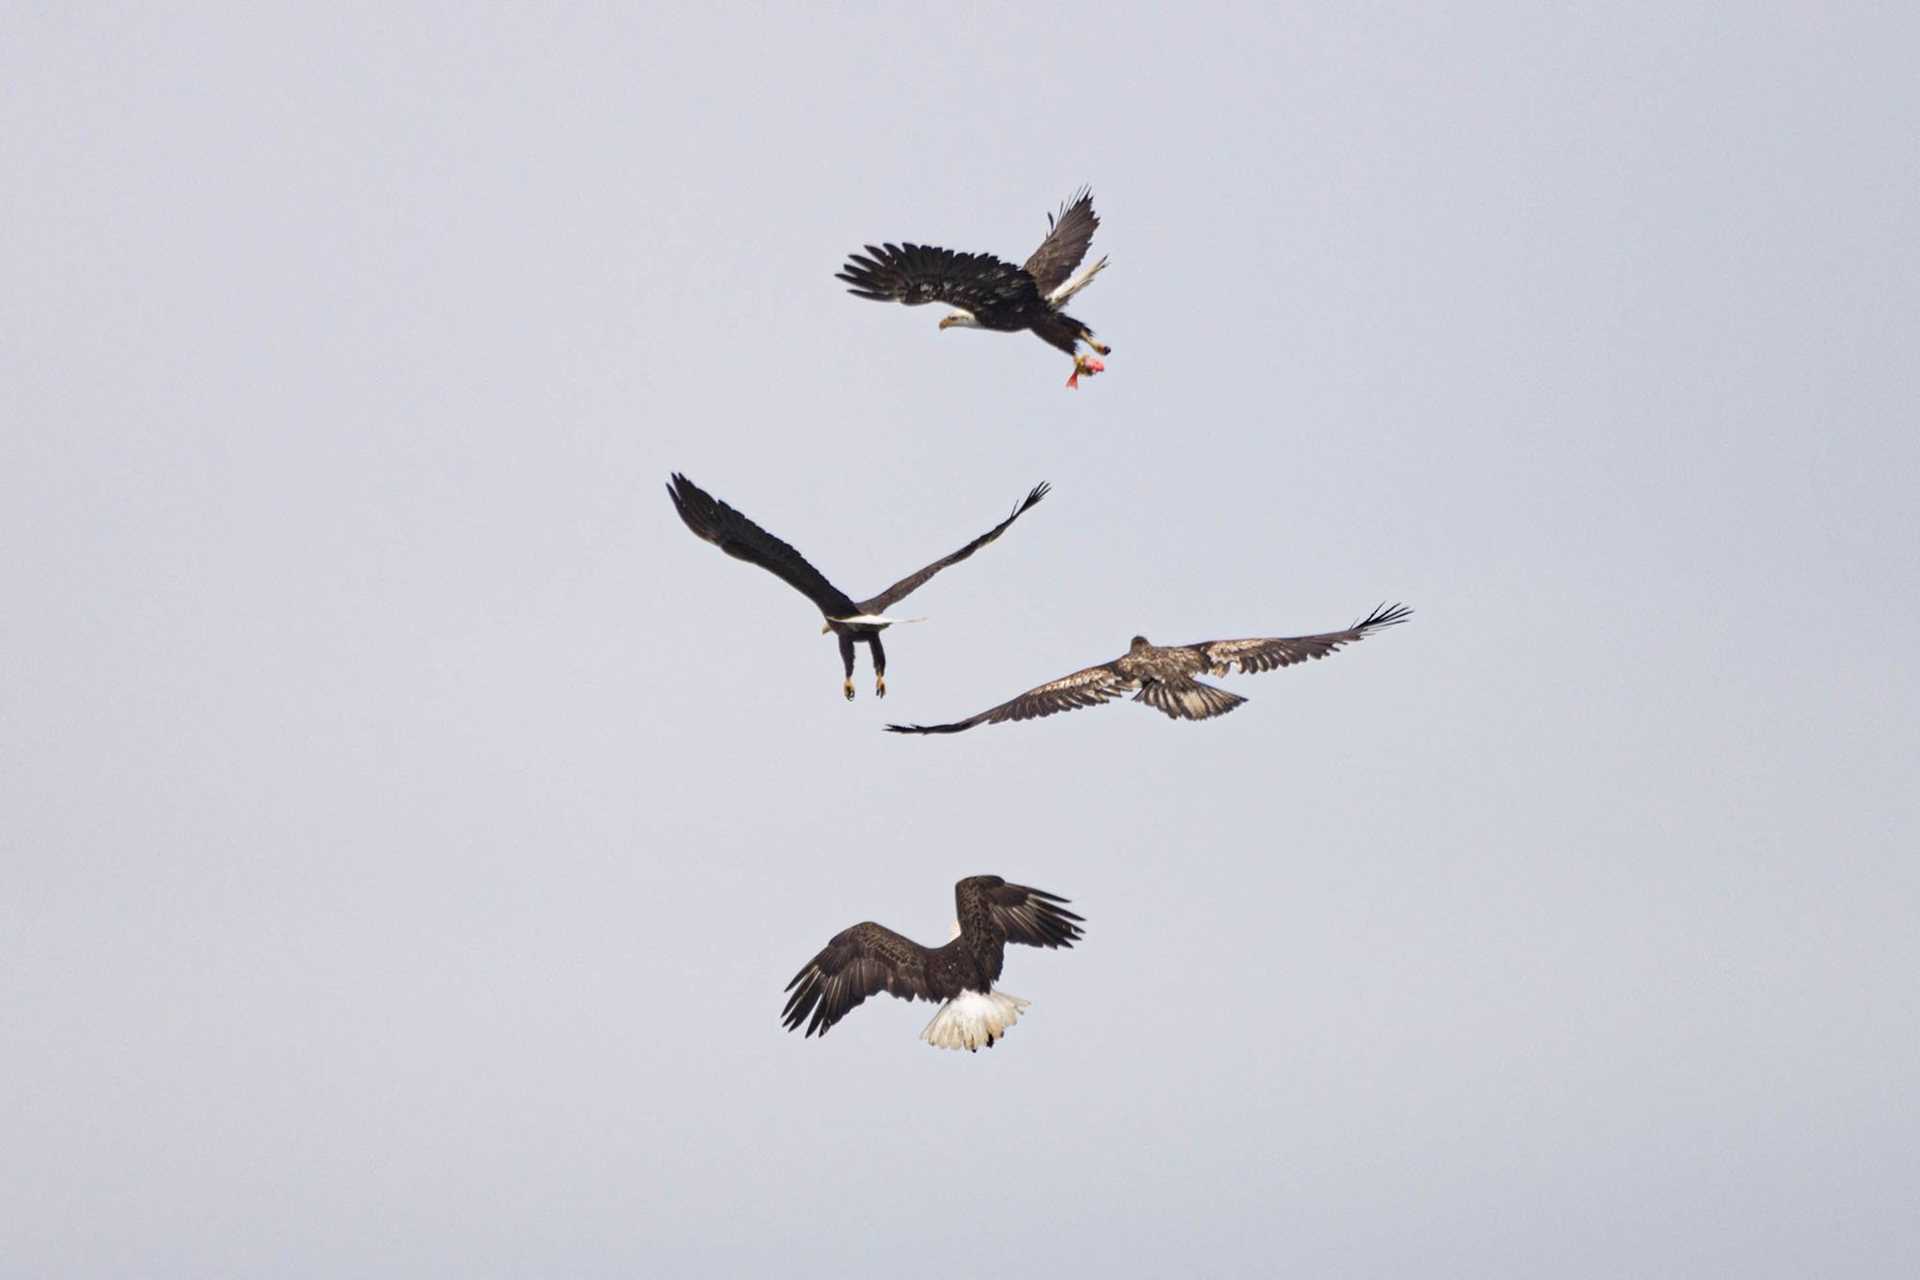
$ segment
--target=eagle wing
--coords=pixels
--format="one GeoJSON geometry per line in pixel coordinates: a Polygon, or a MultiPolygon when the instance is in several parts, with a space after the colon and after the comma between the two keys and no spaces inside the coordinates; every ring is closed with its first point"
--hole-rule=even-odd
{"type": "Polygon", "coordinates": [[[783,1023],[790,1032],[806,1023],[806,1037],[824,1033],[869,997],[883,990],[901,999],[933,999],[927,976],[928,949],[889,929],[872,922],[863,922],[839,933],[786,985],[790,996],[782,1013],[783,1023]]]}
{"type": "Polygon", "coordinates": [[[963,921],[970,916],[970,903],[983,907],[1004,931],[1010,942],[1045,948],[1070,948],[1083,937],[1083,918],[1059,905],[1071,901],[1057,895],[1026,886],[1010,884],[999,876],[974,876],[958,882],[955,889],[957,917],[963,921]]]}
{"type": "Polygon", "coordinates": [[[846,618],[861,612],[851,599],[828,581],[798,551],[722,501],[717,500],[677,472],[667,487],[678,514],[692,532],[717,546],[731,556],[768,570],[811,599],[827,618],[846,618]]]}
{"type": "Polygon", "coordinates": [[[1084,188],[1063,205],[1059,217],[1049,216],[1050,232],[1025,264],[1024,269],[1035,281],[1042,296],[1050,295],[1064,283],[1086,255],[1092,237],[1100,221],[1093,209],[1090,189],[1084,188]]]}
{"type": "Polygon", "coordinates": [[[1034,488],[1007,518],[957,551],[921,569],[868,600],[858,603],[858,612],[866,614],[879,614],[911,593],[944,568],[966,559],[982,547],[998,538],[1020,515],[1044,498],[1050,490],[1050,486],[1043,482],[1034,488]]]}
{"type": "Polygon", "coordinates": [[[886,730],[897,733],[932,734],[958,733],[980,724],[1033,719],[1080,708],[1100,705],[1137,689],[1139,682],[1122,674],[1112,662],[1081,670],[1034,688],[1006,702],[959,722],[932,726],[888,724],[886,730]]]}
{"type": "Polygon", "coordinates": [[[907,243],[903,245],[865,246],[866,255],[853,254],[836,277],[852,286],[847,292],[869,300],[896,301],[911,306],[937,301],[976,313],[1038,305],[1041,296],[1032,276],[1021,269],[987,254],[960,253],[942,248],[907,243]]]}
{"type": "Polygon", "coordinates": [[[1187,646],[1203,655],[1211,675],[1226,675],[1236,667],[1242,672],[1261,672],[1323,657],[1380,629],[1401,623],[1412,613],[1410,608],[1396,604],[1377,608],[1362,620],[1343,631],[1299,637],[1222,640],[1187,646]]]}

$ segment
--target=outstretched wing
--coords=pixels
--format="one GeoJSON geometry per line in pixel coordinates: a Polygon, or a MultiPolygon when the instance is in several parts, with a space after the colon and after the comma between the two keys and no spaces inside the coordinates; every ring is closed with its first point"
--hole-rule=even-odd
{"type": "Polygon", "coordinates": [[[939,301],[978,314],[1004,308],[1023,308],[1037,305],[1041,297],[1032,277],[1020,268],[987,254],[971,254],[909,243],[902,245],[865,246],[866,255],[853,254],[836,277],[852,286],[848,291],[858,297],[882,301],[896,301],[911,306],[939,301]]]}
{"type": "Polygon", "coordinates": [[[1034,488],[1006,519],[956,552],[925,567],[894,584],[879,594],[858,604],[859,613],[879,614],[911,593],[944,568],[966,559],[982,547],[998,538],[1019,516],[1046,496],[1051,487],[1043,482],[1034,488]]]}
{"type": "Polygon", "coordinates": [[[822,1035],[867,998],[883,990],[902,999],[933,999],[927,976],[928,949],[876,923],[864,922],[839,933],[786,986],[791,994],[781,1016],[789,1032],[806,1023],[806,1036],[822,1035]]]}
{"type": "Polygon", "coordinates": [[[957,917],[964,922],[971,914],[970,907],[983,908],[1004,931],[1009,942],[1045,948],[1070,948],[1083,937],[1083,918],[1059,905],[1071,901],[1057,895],[1026,886],[1009,884],[1001,876],[972,876],[957,883],[955,888],[957,917]]]}
{"type": "Polygon", "coordinates": [[[959,722],[932,726],[888,724],[886,730],[897,733],[930,734],[958,733],[984,723],[1027,720],[1085,707],[1097,706],[1138,689],[1138,682],[1122,674],[1110,663],[1081,670],[1030,690],[1007,702],[959,722]]]}
{"type": "Polygon", "coordinates": [[[1411,608],[1396,604],[1377,608],[1362,620],[1343,631],[1301,637],[1222,640],[1188,646],[1204,655],[1212,675],[1225,675],[1236,667],[1243,672],[1262,672],[1325,656],[1378,630],[1401,623],[1411,614],[1411,608]]]}
{"type": "Polygon", "coordinates": [[[828,618],[846,618],[861,612],[848,597],[824,578],[799,552],[723,502],[716,499],[679,473],[675,473],[667,487],[679,516],[691,531],[734,557],[767,569],[811,599],[828,618]]]}
{"type": "Polygon", "coordinates": [[[1100,220],[1093,209],[1090,189],[1082,188],[1062,209],[1058,219],[1049,214],[1050,232],[1024,265],[1024,269],[1035,281],[1042,296],[1050,295],[1065,282],[1084,257],[1100,220]]]}

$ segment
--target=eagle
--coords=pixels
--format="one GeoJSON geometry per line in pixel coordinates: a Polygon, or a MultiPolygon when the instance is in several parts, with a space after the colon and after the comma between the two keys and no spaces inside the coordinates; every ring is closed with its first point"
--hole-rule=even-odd
{"type": "Polygon", "coordinates": [[[884,613],[943,569],[964,560],[999,537],[1020,515],[1043,499],[1051,489],[1045,481],[1035,486],[1006,519],[953,553],[922,568],[868,599],[856,602],[834,586],[794,548],[705,491],[682,474],[674,473],[667,489],[680,518],[693,533],[736,558],[767,569],[805,595],[821,610],[824,618],[821,634],[836,633],[845,671],[843,693],[848,700],[854,699],[855,644],[868,645],[874,670],[876,697],[886,697],[886,659],[879,633],[895,623],[923,621],[888,617],[884,613]]]}
{"type": "Polygon", "coordinates": [[[789,1032],[806,1025],[806,1037],[825,1033],[867,998],[882,991],[907,1000],[945,1001],[920,1035],[929,1045],[949,1049],[992,1047],[1031,1002],[993,989],[1001,973],[1007,942],[1047,948],[1070,948],[1083,937],[1083,918],[1063,906],[1071,900],[1028,886],[1010,884],[998,875],[979,875],[960,880],[955,886],[956,921],[949,941],[939,948],[927,948],[879,924],[865,921],[837,934],[787,985],[788,999],[781,1018],[789,1032]]]}
{"type": "Polygon", "coordinates": [[[1008,332],[1027,330],[1074,358],[1073,372],[1065,385],[1077,389],[1080,376],[1101,373],[1106,366],[1096,357],[1110,354],[1112,348],[1096,339],[1088,326],[1062,310],[1107,264],[1105,256],[1077,277],[1069,278],[1086,254],[1099,220],[1093,209],[1091,191],[1084,188],[1063,204],[1059,216],[1049,215],[1050,232],[1020,268],[989,254],[966,253],[910,243],[865,246],[865,254],[852,254],[836,278],[852,286],[848,291],[860,298],[915,306],[937,301],[958,309],[940,320],[938,328],[963,327],[1008,332]],[[1083,341],[1097,356],[1083,355],[1076,350],[1083,341]]]}
{"type": "Polygon", "coordinates": [[[1378,630],[1401,623],[1411,614],[1410,608],[1398,604],[1379,607],[1344,631],[1299,637],[1230,639],[1175,646],[1155,646],[1143,636],[1134,635],[1127,653],[1108,662],[1086,668],[1037,687],[964,720],[940,725],[886,725],[891,733],[948,734],[961,732],[981,724],[1028,720],[1101,704],[1126,694],[1174,719],[1203,720],[1229,713],[1248,699],[1194,679],[1198,674],[1225,675],[1237,666],[1241,672],[1261,672],[1323,657],[1378,630]]]}

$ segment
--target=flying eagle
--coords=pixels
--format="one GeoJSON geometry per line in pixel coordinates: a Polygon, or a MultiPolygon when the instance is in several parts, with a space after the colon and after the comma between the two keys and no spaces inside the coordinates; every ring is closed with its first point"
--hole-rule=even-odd
{"type": "Polygon", "coordinates": [[[999,537],[1018,517],[1045,497],[1051,488],[1044,482],[1034,487],[1006,519],[955,552],[898,581],[875,596],[856,602],[825,579],[799,552],[723,502],[716,499],[681,474],[674,473],[667,488],[678,514],[692,532],[734,557],[767,569],[813,601],[825,618],[821,634],[836,633],[845,670],[843,693],[848,700],[855,698],[853,682],[855,643],[868,644],[874,669],[876,696],[884,697],[886,660],[879,633],[896,622],[923,620],[886,617],[884,611],[913,592],[944,568],[964,560],[999,537]]]}
{"type": "Polygon", "coordinates": [[[1325,656],[1377,630],[1404,622],[1412,610],[1399,604],[1378,608],[1345,631],[1301,637],[1222,640],[1181,646],[1155,646],[1142,636],[1134,636],[1128,653],[1106,663],[1081,670],[1022,693],[1016,698],[958,722],[931,726],[890,724],[885,727],[895,733],[934,734],[958,733],[984,723],[1026,720],[1105,703],[1126,693],[1173,719],[1203,720],[1230,712],[1247,699],[1195,679],[1198,674],[1226,675],[1237,665],[1241,672],[1262,672],[1325,656]]]}
{"type": "Polygon", "coordinates": [[[1006,943],[1068,949],[1083,936],[1083,918],[1060,905],[1070,900],[1030,887],[1009,884],[997,875],[964,878],[955,885],[956,922],[949,943],[930,949],[876,923],[864,922],[840,932],[786,985],[790,996],[781,1016],[789,1032],[806,1024],[806,1037],[825,1033],[863,1001],[882,990],[902,999],[945,1000],[920,1036],[930,1044],[947,1049],[992,1047],[1031,1002],[993,989],[1001,973],[1006,943]]]}
{"type": "Polygon", "coordinates": [[[854,296],[915,306],[937,301],[960,309],[941,319],[938,328],[963,327],[1008,332],[1030,330],[1046,342],[1074,357],[1074,368],[1066,386],[1077,389],[1079,377],[1104,371],[1101,359],[1078,353],[1076,344],[1083,342],[1101,357],[1112,349],[1095,339],[1088,326],[1061,309],[1107,265],[1105,256],[1078,277],[1068,280],[1085,255],[1098,222],[1089,190],[1082,189],[1054,216],[1049,214],[1050,232],[1021,268],[987,254],[964,253],[910,243],[865,246],[865,255],[853,254],[836,278],[848,283],[854,296]]]}

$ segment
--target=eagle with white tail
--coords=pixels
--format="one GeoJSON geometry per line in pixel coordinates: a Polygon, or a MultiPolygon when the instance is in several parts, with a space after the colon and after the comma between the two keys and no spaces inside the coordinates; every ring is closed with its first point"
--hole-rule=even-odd
{"type": "Polygon", "coordinates": [[[1017,518],[1047,495],[1051,487],[1044,482],[1034,487],[1006,519],[955,552],[912,573],[873,597],[857,602],[837,589],[794,548],[676,472],[667,487],[678,515],[692,532],[734,557],[770,571],[814,602],[825,618],[820,634],[836,634],[845,672],[843,692],[848,701],[854,698],[855,643],[867,644],[875,671],[875,696],[884,697],[886,660],[879,633],[895,623],[918,622],[925,619],[888,617],[884,613],[947,566],[960,562],[1000,536],[1017,518]]]}
{"type": "Polygon", "coordinates": [[[1226,675],[1237,667],[1242,672],[1261,672],[1324,657],[1379,630],[1402,623],[1412,611],[1399,604],[1378,608],[1344,631],[1305,636],[1220,640],[1180,646],[1155,646],[1143,636],[1134,636],[1127,654],[1041,685],[962,721],[936,725],[886,725],[889,732],[912,734],[952,734],[980,725],[1033,719],[1104,703],[1127,694],[1174,720],[1205,720],[1231,712],[1248,699],[1194,678],[1199,674],[1226,675]]]}
{"type": "Polygon", "coordinates": [[[1110,354],[1111,347],[1097,340],[1088,325],[1064,312],[1064,306],[1108,264],[1105,256],[1077,277],[1072,274],[1083,259],[1100,220],[1093,210],[1091,192],[1083,188],[1050,219],[1049,234],[1020,268],[988,254],[965,253],[910,243],[865,246],[865,255],[853,254],[836,277],[853,287],[847,291],[863,299],[900,302],[911,307],[937,301],[958,309],[940,320],[940,330],[956,327],[1012,332],[1027,330],[1074,358],[1074,369],[1066,385],[1077,390],[1079,377],[1096,375],[1106,368],[1098,357],[1110,354]],[[1097,355],[1079,353],[1081,342],[1097,355]]]}
{"type": "Polygon", "coordinates": [[[965,878],[955,885],[956,921],[949,943],[930,949],[874,922],[861,923],[839,933],[790,982],[782,1021],[789,1031],[806,1026],[805,1036],[823,1035],[860,1003],[881,991],[908,1000],[945,1001],[920,1036],[936,1048],[977,1050],[1001,1039],[1031,1002],[993,989],[1002,972],[1005,945],[1010,942],[1046,948],[1069,948],[1083,937],[1082,917],[1064,908],[1067,899],[990,875],[965,878]]]}

